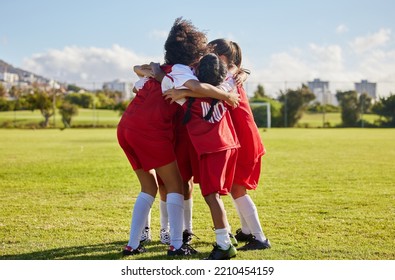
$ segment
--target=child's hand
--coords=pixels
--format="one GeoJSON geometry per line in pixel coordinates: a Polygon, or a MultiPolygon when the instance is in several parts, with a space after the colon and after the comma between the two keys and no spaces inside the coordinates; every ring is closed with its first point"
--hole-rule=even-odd
{"type": "Polygon", "coordinates": [[[237,73],[233,76],[235,82],[237,86],[241,86],[245,80],[246,80],[248,75],[243,71],[241,71],[237,73]]]}
{"type": "Polygon", "coordinates": [[[175,89],[173,88],[168,90],[163,93],[165,100],[170,100],[170,103],[176,102],[176,101],[186,97],[185,94],[185,90],[179,89],[181,90],[175,89]]]}
{"type": "Polygon", "coordinates": [[[165,75],[164,71],[160,68],[160,64],[158,63],[151,62],[150,65],[150,67],[152,71],[153,75],[152,77],[156,79],[157,81],[161,82],[163,78],[165,75]]]}
{"type": "Polygon", "coordinates": [[[140,77],[154,77],[154,74],[150,65],[144,64],[142,65],[135,65],[133,69],[136,74],[140,77]]]}
{"type": "Polygon", "coordinates": [[[233,91],[228,93],[228,97],[227,100],[224,101],[232,107],[235,108],[239,106],[240,98],[240,97],[236,90],[233,91]]]}

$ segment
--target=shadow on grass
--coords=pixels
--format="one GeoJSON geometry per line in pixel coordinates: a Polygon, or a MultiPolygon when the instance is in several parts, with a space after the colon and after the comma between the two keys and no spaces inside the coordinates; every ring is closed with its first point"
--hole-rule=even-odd
{"type": "MultiPolygon", "coordinates": [[[[118,241],[116,242],[72,247],[58,248],[27,253],[4,255],[0,256],[0,260],[117,260],[121,259],[140,260],[165,260],[169,259],[166,254],[167,246],[157,241],[146,244],[147,252],[143,254],[129,257],[123,257],[121,251],[127,242],[128,241],[118,241]]],[[[186,258],[188,259],[200,259],[204,257],[203,254],[199,254],[186,258]]],[[[207,243],[196,242],[196,246],[200,243],[200,245],[207,243]]],[[[180,257],[170,258],[173,259],[180,259],[180,257]]]]}

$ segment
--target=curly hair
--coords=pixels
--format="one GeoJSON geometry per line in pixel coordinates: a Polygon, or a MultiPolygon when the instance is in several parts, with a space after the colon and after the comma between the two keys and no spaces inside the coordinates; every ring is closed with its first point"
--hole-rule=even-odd
{"type": "Polygon", "coordinates": [[[202,56],[204,56],[207,52],[207,41],[206,34],[200,31],[189,21],[183,19],[180,17],[175,20],[175,21],[170,31],[167,39],[164,46],[165,52],[165,63],[170,65],[177,64],[192,65],[198,62],[202,56]]]}
{"type": "Polygon", "coordinates": [[[199,81],[210,84],[214,86],[217,86],[221,84],[225,78],[227,73],[227,69],[225,64],[218,58],[219,57],[211,52],[203,57],[200,61],[198,66],[196,70],[199,81]]]}

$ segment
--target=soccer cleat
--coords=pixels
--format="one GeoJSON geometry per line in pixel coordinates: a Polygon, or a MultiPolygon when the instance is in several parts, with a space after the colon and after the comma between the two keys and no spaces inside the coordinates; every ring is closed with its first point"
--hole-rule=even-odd
{"type": "Polygon", "coordinates": [[[142,232],[140,239],[140,242],[145,242],[147,243],[152,241],[151,231],[149,227],[145,227],[142,232]]]}
{"type": "Polygon", "coordinates": [[[167,252],[167,255],[170,256],[186,256],[193,255],[198,253],[198,251],[194,249],[188,244],[183,244],[179,249],[175,249],[175,247],[174,246],[170,246],[167,252]]]}
{"type": "Polygon", "coordinates": [[[231,233],[229,233],[229,237],[232,245],[236,247],[238,246],[238,241],[235,236],[231,233]]]}
{"type": "Polygon", "coordinates": [[[205,260],[228,260],[235,257],[237,253],[237,252],[236,248],[232,245],[231,244],[227,250],[225,250],[221,249],[216,243],[212,246],[214,247],[210,254],[205,260]]]}
{"type": "Polygon", "coordinates": [[[144,246],[140,243],[136,250],[134,249],[129,246],[125,246],[122,252],[123,255],[126,256],[140,254],[146,252],[146,250],[144,246]]]}
{"type": "Polygon", "coordinates": [[[183,243],[185,244],[189,244],[191,241],[194,235],[197,239],[199,239],[195,234],[190,232],[187,229],[183,231],[183,243]]]}
{"type": "Polygon", "coordinates": [[[166,245],[170,245],[170,234],[168,229],[164,229],[164,228],[160,230],[160,239],[161,243],[166,245]]]}
{"type": "Polygon", "coordinates": [[[252,240],[253,239],[253,235],[250,233],[251,234],[246,234],[242,232],[241,228],[240,228],[236,230],[236,233],[235,238],[239,241],[243,241],[247,242],[252,240]]]}
{"type": "Polygon", "coordinates": [[[262,242],[256,239],[254,235],[252,240],[251,240],[245,245],[239,248],[238,250],[242,251],[255,250],[259,250],[270,249],[271,247],[270,241],[267,238],[266,240],[262,242]]]}

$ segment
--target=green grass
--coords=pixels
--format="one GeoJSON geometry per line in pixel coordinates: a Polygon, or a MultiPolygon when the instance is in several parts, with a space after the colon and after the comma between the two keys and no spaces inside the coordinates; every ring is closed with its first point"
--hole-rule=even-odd
{"type": "MultiPolygon", "coordinates": [[[[268,152],[263,158],[261,181],[257,191],[250,193],[257,206],[264,231],[271,241],[273,248],[269,250],[238,253],[237,259],[302,260],[320,259],[339,260],[343,259],[360,260],[395,260],[395,179],[395,129],[271,129],[261,133],[268,152]]],[[[117,143],[115,129],[17,130],[2,130],[0,132],[0,259],[121,259],[120,250],[128,240],[131,209],[139,190],[137,179],[117,143]]],[[[199,239],[195,239],[193,244],[201,252],[196,259],[206,256],[210,251],[214,236],[208,209],[196,185],[194,192],[194,230],[199,239]]],[[[165,253],[166,247],[158,242],[159,225],[158,198],[154,204],[152,215],[153,242],[147,246],[148,253],[128,259],[166,259],[165,253]]],[[[237,215],[229,197],[224,198],[230,222],[235,231],[239,226],[237,215]]]]}
{"type": "MultiPolygon", "coordinates": [[[[79,108],[78,114],[72,118],[72,126],[77,127],[94,127],[92,126],[101,127],[115,127],[118,123],[120,118],[119,111],[99,109],[94,110],[90,109],[83,109],[79,108]]],[[[44,120],[43,116],[41,114],[38,110],[33,111],[15,111],[0,112],[0,127],[5,127],[9,128],[18,127],[38,127],[39,123],[44,120]]],[[[61,128],[63,127],[60,114],[57,111],[57,114],[50,118],[50,126],[53,127],[56,122],[56,127],[61,128]]]]}
{"type": "MultiPolygon", "coordinates": [[[[297,126],[300,127],[312,128],[323,127],[324,122],[326,127],[335,127],[340,126],[342,122],[341,119],[341,113],[326,113],[325,116],[321,113],[311,113],[305,112],[303,115],[302,119],[298,122],[297,126]]],[[[363,120],[368,123],[373,124],[378,120],[381,118],[377,115],[373,114],[364,114],[363,116],[363,120]]]]}
{"type": "MultiPolygon", "coordinates": [[[[82,109],[80,108],[77,115],[72,118],[72,127],[116,127],[120,118],[119,111],[98,109],[94,110],[90,109],[82,109]]],[[[43,117],[38,110],[34,111],[16,111],[0,112],[0,127],[14,128],[15,127],[23,128],[28,127],[34,127],[38,128],[41,121],[43,121],[43,117]]],[[[301,127],[313,128],[322,127],[324,121],[331,126],[329,127],[335,127],[341,125],[341,117],[340,113],[325,113],[325,121],[322,113],[312,113],[306,112],[296,126],[301,127]]],[[[50,125],[52,128],[55,121],[57,129],[63,127],[60,114],[59,113],[50,119],[50,125]]],[[[364,120],[372,124],[379,119],[379,115],[369,114],[365,114],[363,117],[364,120]]]]}

